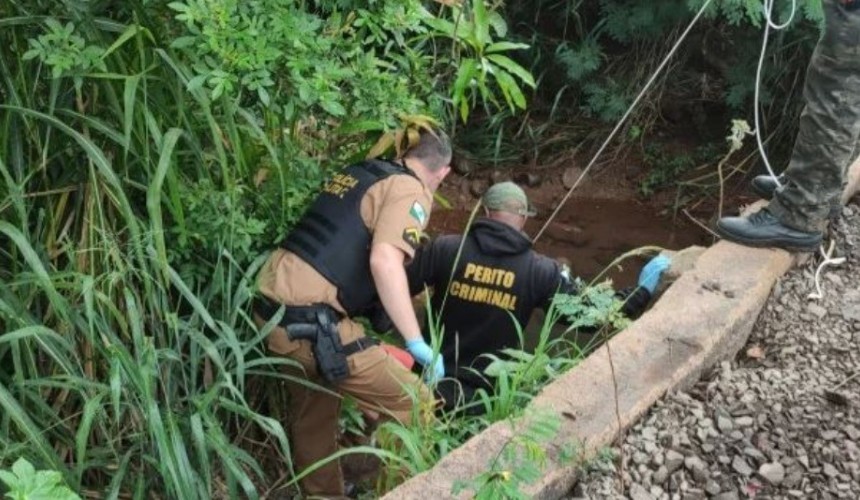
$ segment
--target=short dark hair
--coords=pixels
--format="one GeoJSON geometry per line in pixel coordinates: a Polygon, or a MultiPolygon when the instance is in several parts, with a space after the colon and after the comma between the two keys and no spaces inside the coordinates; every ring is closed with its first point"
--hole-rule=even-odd
{"type": "Polygon", "coordinates": [[[450,139],[445,132],[438,128],[436,129],[422,129],[419,133],[419,138],[418,143],[408,149],[404,156],[405,159],[417,159],[431,171],[436,171],[450,164],[452,157],[452,149],[450,139]]]}

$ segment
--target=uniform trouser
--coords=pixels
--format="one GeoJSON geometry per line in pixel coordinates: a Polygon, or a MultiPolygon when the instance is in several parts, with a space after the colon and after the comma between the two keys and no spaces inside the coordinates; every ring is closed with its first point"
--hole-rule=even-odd
{"type": "MultiPolygon", "coordinates": [[[[297,361],[301,367],[285,367],[286,374],[298,380],[287,382],[290,398],[290,432],[293,461],[298,473],[319,461],[325,459],[338,451],[339,418],[341,407],[341,396],[300,383],[304,381],[323,386],[336,393],[349,395],[355,399],[360,409],[386,419],[393,419],[406,424],[412,419],[416,399],[420,405],[417,411],[432,412],[433,396],[416,375],[407,370],[381,347],[374,346],[349,356],[350,376],[333,387],[325,383],[318,374],[310,343],[304,340],[296,341],[286,340],[286,332],[281,328],[275,328],[270,335],[269,346],[275,352],[297,361]]],[[[334,460],[305,477],[301,482],[303,493],[311,497],[338,498],[344,495],[343,477],[339,461],[334,460]]],[[[337,325],[344,345],[364,335],[362,326],[346,318],[337,325]]]]}
{"type": "Polygon", "coordinates": [[[799,129],[789,165],[784,173],[788,180],[787,184],[777,190],[768,210],[785,225],[803,231],[822,231],[831,205],[838,202],[847,170],[853,160],[854,149],[860,135],[860,10],[848,11],[835,0],[824,0],[825,28],[808,66],[804,87],[805,108],[799,120],[799,129]]]}

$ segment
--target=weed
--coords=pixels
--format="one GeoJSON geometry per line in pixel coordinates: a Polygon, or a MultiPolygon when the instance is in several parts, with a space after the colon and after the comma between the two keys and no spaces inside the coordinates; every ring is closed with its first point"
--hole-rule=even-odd
{"type": "Polygon", "coordinates": [[[36,470],[30,462],[23,458],[19,458],[12,466],[11,470],[0,470],[0,479],[5,485],[7,489],[5,497],[11,500],[35,500],[40,499],[63,500],[80,500],[80,497],[65,485],[62,474],[56,471],[36,470]]]}

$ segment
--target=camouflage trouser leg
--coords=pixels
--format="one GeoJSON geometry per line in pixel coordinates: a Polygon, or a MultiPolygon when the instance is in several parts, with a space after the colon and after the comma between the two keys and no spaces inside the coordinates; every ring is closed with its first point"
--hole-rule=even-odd
{"type": "Polygon", "coordinates": [[[839,4],[839,0],[824,0],[825,29],[808,66],[804,88],[805,108],[800,118],[798,134],[789,165],[784,173],[789,183],[777,190],[768,209],[786,226],[805,231],[818,231],[823,229],[832,202],[838,202],[845,174],[853,159],[852,155],[860,133],[860,10],[849,10],[839,4]]]}

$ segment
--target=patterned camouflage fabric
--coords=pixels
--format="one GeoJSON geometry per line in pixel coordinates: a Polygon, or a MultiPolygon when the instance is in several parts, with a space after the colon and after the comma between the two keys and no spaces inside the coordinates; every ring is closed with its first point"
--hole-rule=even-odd
{"type": "Polygon", "coordinates": [[[799,130],[789,165],[784,173],[789,182],[777,190],[768,210],[788,227],[810,232],[823,230],[831,203],[838,203],[847,169],[853,160],[854,149],[860,135],[860,7],[860,0],[824,0],[825,29],[808,66],[804,89],[805,107],[799,122],[799,130]]]}

